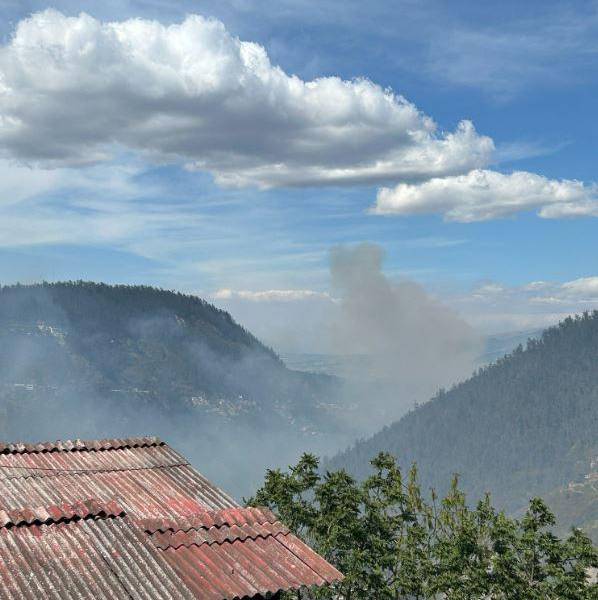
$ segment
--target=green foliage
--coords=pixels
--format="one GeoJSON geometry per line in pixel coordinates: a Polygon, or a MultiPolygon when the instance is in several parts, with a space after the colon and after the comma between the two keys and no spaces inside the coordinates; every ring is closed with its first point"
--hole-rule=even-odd
{"type": "Polygon", "coordinates": [[[588,489],[585,498],[579,485],[598,463],[598,311],[567,319],[544,332],[541,339],[534,339],[493,364],[478,371],[472,378],[437,396],[370,438],[359,442],[327,464],[330,469],[344,468],[360,479],[367,475],[369,458],[382,449],[398,457],[402,466],[417,462],[423,485],[447,493],[446,473],[462,473],[461,485],[470,498],[480,499],[489,491],[496,504],[511,513],[523,510],[532,495],[547,496],[560,488],[568,489],[569,483],[576,484],[575,492],[553,502],[563,523],[596,527],[595,534],[598,542],[598,512],[595,489],[588,489]],[[584,504],[583,508],[576,502],[579,498],[584,504]]]}
{"type": "Polygon", "coordinates": [[[488,495],[472,509],[468,505],[455,477],[444,499],[439,499],[433,491],[429,501],[423,498],[415,465],[404,478],[392,455],[381,453],[371,463],[371,473],[360,483],[342,470],[320,474],[318,459],[308,453],[286,472],[279,470],[268,471],[263,486],[247,504],[268,506],[278,514],[282,521],[346,575],[343,582],[335,586],[310,592],[310,597],[351,600],[447,599],[452,600],[494,599],[499,600],[598,600],[598,588],[588,580],[588,568],[598,567],[598,551],[580,530],[573,530],[564,541],[551,533],[556,520],[542,500],[533,499],[522,519],[510,518],[495,509],[488,495]]]}

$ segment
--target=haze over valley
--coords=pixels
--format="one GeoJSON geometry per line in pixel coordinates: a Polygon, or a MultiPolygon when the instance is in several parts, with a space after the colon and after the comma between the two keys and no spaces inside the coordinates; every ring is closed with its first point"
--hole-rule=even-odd
{"type": "MultiPolygon", "coordinates": [[[[543,333],[531,332],[489,338],[477,356],[467,354],[477,369],[472,378],[463,377],[421,401],[426,386],[412,387],[426,375],[420,348],[446,343],[446,336],[430,336],[413,354],[420,367],[411,380],[404,375],[407,364],[390,377],[391,358],[404,361],[405,351],[385,355],[381,367],[379,354],[296,356],[283,359],[235,322],[229,314],[196,297],[149,288],[76,282],[0,288],[0,436],[30,442],[43,439],[130,437],[150,432],[172,440],[202,465],[204,471],[240,498],[253,494],[267,468],[285,467],[307,451],[330,456],[325,468],[346,468],[360,478],[366,475],[370,458],[379,450],[389,450],[405,468],[417,461],[424,486],[443,491],[453,473],[460,473],[462,484],[473,501],[489,490],[499,507],[516,514],[533,494],[549,495],[564,526],[576,525],[597,536],[595,487],[598,450],[595,444],[598,384],[595,366],[598,347],[598,313],[569,319],[543,333]],[[506,356],[488,360],[497,351],[506,356]]],[[[397,302],[403,301],[402,290],[381,279],[382,290],[397,302]]],[[[434,306],[422,310],[437,311],[451,322],[455,317],[434,306]]],[[[342,257],[350,259],[362,251],[358,249],[342,257]]]]}
{"type": "MultiPolygon", "coordinates": [[[[262,507],[255,543],[295,534],[338,569],[317,598],[363,600],[512,600],[596,600],[598,522],[598,180],[596,173],[598,66],[598,3],[594,0],[530,2],[299,0],[110,0],[0,1],[0,458],[18,462],[29,449],[4,443],[117,438],[88,451],[128,451],[127,437],[159,436],[208,478],[249,511],[262,507]]],[[[194,529],[160,528],[156,539],[186,539],[175,550],[201,553],[232,541],[210,524],[194,529]]],[[[0,499],[0,535],[21,535],[20,522],[0,499]]],[[[41,462],[59,460],[60,445],[34,448],[41,462]]],[[[276,581],[256,596],[286,599],[276,581]]],[[[0,581],[14,572],[0,561],[0,581]]],[[[5,463],[1,477],[20,467],[5,463]]],[[[314,596],[302,588],[292,598],[314,596]]],[[[223,600],[215,583],[212,600],[223,600]]]]}

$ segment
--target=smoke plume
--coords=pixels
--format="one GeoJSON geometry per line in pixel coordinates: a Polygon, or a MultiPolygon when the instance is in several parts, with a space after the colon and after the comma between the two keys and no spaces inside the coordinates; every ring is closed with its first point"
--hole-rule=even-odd
{"type": "Polygon", "coordinates": [[[364,413],[374,426],[388,422],[388,418],[397,418],[415,403],[427,400],[441,387],[449,386],[470,375],[479,352],[481,341],[472,328],[451,310],[429,295],[422,286],[412,281],[393,282],[382,271],[384,252],[379,246],[372,244],[362,244],[352,247],[336,247],[331,250],[330,261],[331,282],[334,295],[340,301],[330,331],[332,345],[338,353],[361,355],[363,360],[354,361],[353,393],[366,394],[372,398],[370,402],[361,401],[364,413]]]}

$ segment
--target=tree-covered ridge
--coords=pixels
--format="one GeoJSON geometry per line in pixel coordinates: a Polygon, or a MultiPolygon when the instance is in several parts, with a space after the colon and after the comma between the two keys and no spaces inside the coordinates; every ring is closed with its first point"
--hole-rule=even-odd
{"type": "Polygon", "coordinates": [[[0,322],[15,323],[45,321],[50,317],[56,326],[71,327],[85,333],[102,331],[105,335],[122,336],[128,332],[131,323],[137,318],[149,315],[175,315],[183,321],[200,328],[206,339],[226,341],[232,350],[236,345],[259,349],[273,358],[278,359],[273,350],[265,346],[232,318],[230,314],[195,296],[148,286],[134,285],[113,285],[83,281],[64,282],[23,285],[0,286],[0,322]]]}
{"type": "Polygon", "coordinates": [[[480,498],[489,491],[500,506],[514,512],[523,507],[532,496],[545,494],[560,486],[584,479],[596,467],[598,454],[598,311],[567,319],[544,332],[541,338],[529,340],[526,348],[521,347],[489,366],[481,369],[468,380],[447,391],[441,391],[430,401],[368,439],[360,441],[331,461],[330,466],[343,466],[361,478],[366,475],[370,457],[382,449],[398,457],[402,465],[418,463],[424,486],[441,489],[448,475],[459,472],[464,488],[472,498],[480,498]]]}
{"type": "Polygon", "coordinates": [[[202,410],[254,412],[270,407],[279,400],[283,405],[287,401],[293,375],[287,372],[278,357],[232,319],[229,314],[196,297],[143,286],[114,286],[84,282],[68,282],[0,288],[0,331],[6,341],[0,366],[0,381],[11,382],[15,375],[34,385],[60,385],[71,382],[95,388],[93,392],[143,390],[176,410],[194,403],[202,410]]]}

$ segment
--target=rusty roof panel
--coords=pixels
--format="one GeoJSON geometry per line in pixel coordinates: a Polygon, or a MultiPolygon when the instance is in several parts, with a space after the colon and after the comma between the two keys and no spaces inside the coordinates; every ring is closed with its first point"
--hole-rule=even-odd
{"type": "Polygon", "coordinates": [[[171,519],[142,519],[139,524],[149,533],[172,531],[188,531],[192,529],[209,529],[213,527],[240,525],[260,525],[276,523],[278,519],[270,509],[262,507],[256,507],[242,508],[237,507],[216,511],[205,510],[197,514],[175,520],[171,519]]]}
{"type": "Polygon", "coordinates": [[[121,472],[105,472],[93,474],[71,474],[53,477],[35,478],[17,478],[9,480],[0,480],[0,507],[4,509],[20,509],[30,505],[50,505],[78,498],[96,497],[100,501],[105,502],[117,497],[127,513],[138,518],[176,518],[194,514],[207,506],[213,507],[231,501],[217,492],[198,483],[186,467],[179,467],[170,470],[158,469],[153,470],[121,472]],[[187,493],[181,482],[176,479],[188,482],[187,493]]]}
{"type": "Polygon", "coordinates": [[[20,510],[12,510],[6,511],[0,508],[0,528],[36,524],[42,524],[57,523],[63,521],[83,519],[94,517],[114,517],[124,515],[124,511],[115,500],[103,504],[95,499],[88,499],[71,504],[64,503],[45,507],[27,507],[20,510]]]}
{"type": "Polygon", "coordinates": [[[275,537],[280,543],[294,554],[302,559],[313,571],[318,573],[323,578],[326,583],[333,583],[343,579],[343,575],[329,563],[298,538],[293,535],[282,535],[280,534],[275,537]]]}
{"type": "Polygon", "coordinates": [[[131,516],[139,518],[177,518],[195,514],[206,509],[234,508],[236,504],[231,498],[211,483],[190,465],[185,458],[164,444],[153,446],[124,447],[116,451],[96,452],[65,452],[14,454],[0,454],[0,508],[17,510],[29,506],[43,506],[72,501],[76,499],[93,497],[105,502],[119,495],[124,510],[131,516]]]}
{"type": "Polygon", "coordinates": [[[95,544],[102,556],[103,560],[109,563],[112,571],[116,573],[119,579],[125,586],[129,594],[129,598],[142,599],[191,600],[195,597],[173,570],[154,549],[145,537],[143,533],[126,518],[101,521],[101,527],[89,527],[90,537],[94,537],[95,544]]]}
{"type": "Polygon", "coordinates": [[[169,531],[165,533],[159,532],[152,536],[152,540],[159,549],[166,550],[170,548],[177,549],[182,546],[189,547],[193,545],[200,546],[204,544],[210,545],[236,541],[255,540],[260,537],[264,539],[281,534],[285,535],[290,532],[281,522],[273,524],[247,526],[231,526],[215,527],[208,530],[197,530],[173,532],[169,531]]]}
{"type": "Polygon", "coordinates": [[[293,535],[265,508],[240,508],[235,501],[203,477],[181,455],[156,438],[133,438],[124,440],[70,441],[39,444],[0,444],[0,600],[52,598],[57,599],[192,599],[225,600],[338,581],[343,576],[293,535]]]}
{"type": "Polygon", "coordinates": [[[139,531],[123,518],[104,518],[0,529],[0,598],[8,600],[49,598],[60,600],[146,599],[150,598],[190,600],[194,597],[164,560],[139,535],[139,531]]]}
{"type": "Polygon", "coordinates": [[[342,579],[342,575],[329,566],[324,578],[314,567],[312,557],[287,551],[286,546],[281,543],[278,537],[269,536],[265,539],[259,537],[255,540],[228,542],[218,545],[184,546],[163,551],[163,555],[196,597],[201,600],[231,600],[304,587],[319,586],[342,579]]]}
{"type": "Polygon", "coordinates": [[[297,538],[266,509],[247,509],[237,508],[197,516],[180,524],[169,522],[167,527],[157,527],[150,536],[151,540],[198,598],[209,600],[233,599],[329,583],[341,580],[342,575],[297,538]],[[194,527],[188,527],[190,521],[194,521],[194,527]],[[211,588],[204,582],[209,580],[211,588]]]}
{"type": "Polygon", "coordinates": [[[141,469],[157,467],[167,467],[180,464],[185,465],[189,464],[187,460],[164,444],[155,446],[124,447],[117,451],[95,451],[8,453],[0,454],[0,466],[5,472],[4,476],[23,476],[27,475],[41,477],[54,475],[58,473],[81,472],[114,471],[141,469]]]}

